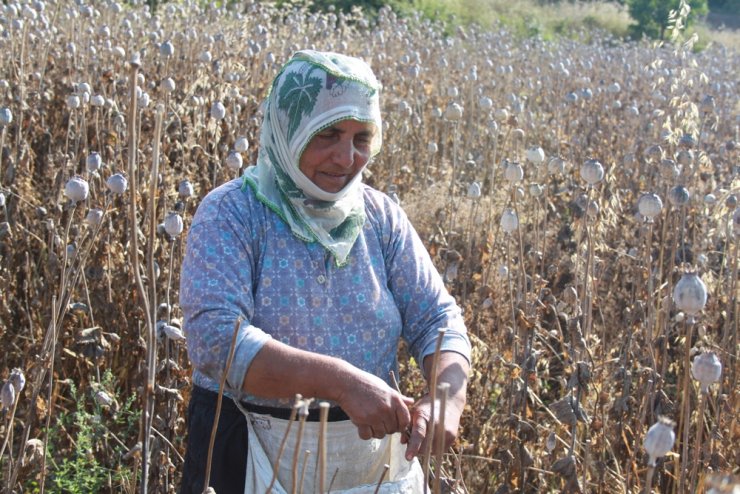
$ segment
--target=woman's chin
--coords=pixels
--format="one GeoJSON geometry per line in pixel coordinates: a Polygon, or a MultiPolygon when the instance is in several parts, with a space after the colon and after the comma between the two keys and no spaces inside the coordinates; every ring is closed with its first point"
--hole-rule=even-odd
{"type": "Polygon", "coordinates": [[[341,191],[350,181],[347,176],[343,176],[339,177],[334,176],[322,175],[314,182],[317,186],[326,192],[333,193],[337,193],[341,191]]]}

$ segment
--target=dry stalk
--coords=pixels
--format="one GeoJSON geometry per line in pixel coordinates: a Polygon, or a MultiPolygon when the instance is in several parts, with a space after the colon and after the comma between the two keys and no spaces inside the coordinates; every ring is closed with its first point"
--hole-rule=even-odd
{"type": "Polygon", "coordinates": [[[584,221],[584,227],[587,240],[587,256],[584,271],[582,307],[583,319],[583,338],[587,341],[590,334],[592,317],[591,316],[592,297],[591,288],[591,272],[593,268],[594,252],[592,234],[589,222],[589,212],[591,200],[591,192],[594,187],[590,186],[587,189],[586,209],[584,221]]]}
{"type": "Polygon", "coordinates": [[[295,449],[293,456],[292,465],[291,494],[298,494],[297,488],[298,478],[298,468],[300,449],[303,434],[305,426],[306,419],[308,415],[308,401],[303,400],[298,412],[299,418],[299,429],[298,427],[295,449]]]}
{"type": "Polygon", "coordinates": [[[690,360],[691,342],[693,335],[693,328],[694,324],[693,317],[689,317],[690,321],[685,324],[686,330],[685,351],[683,364],[684,366],[684,373],[682,385],[682,396],[683,404],[680,415],[680,422],[682,431],[682,436],[681,440],[682,448],[679,465],[680,470],[678,488],[678,492],[686,492],[685,488],[686,484],[686,473],[688,468],[690,421],[691,423],[690,368],[691,364],[690,360]]]}
{"type": "Polygon", "coordinates": [[[303,463],[301,467],[301,472],[299,486],[298,494],[303,494],[303,490],[305,478],[305,475],[310,454],[310,450],[305,450],[303,457],[303,463]]]}
{"type": "Polygon", "coordinates": [[[203,494],[206,494],[209,487],[212,459],[212,455],[216,437],[220,415],[224,389],[229,370],[232,363],[235,351],[236,342],[242,320],[241,315],[235,321],[233,334],[225,369],[221,377],[214,419],[208,449],[204,484],[203,489],[203,494]]]}
{"type": "Polygon", "coordinates": [[[6,434],[1,447],[0,448],[0,460],[3,457],[5,450],[10,442],[11,446],[10,457],[8,465],[10,470],[13,464],[12,457],[12,448],[13,424],[18,403],[20,398],[18,393],[16,396],[12,406],[11,412],[6,419],[6,423],[5,430],[6,434]]]}
{"type": "Polygon", "coordinates": [[[129,93],[128,138],[128,173],[130,182],[129,193],[129,220],[130,224],[132,265],[137,288],[145,312],[147,335],[147,377],[144,389],[143,411],[141,420],[140,435],[142,443],[142,470],[140,490],[140,494],[147,494],[148,490],[150,443],[150,433],[152,425],[154,402],[154,377],[156,370],[151,356],[153,352],[156,359],[156,340],[155,329],[151,314],[151,306],[148,294],[141,275],[139,254],[137,202],[138,179],[137,166],[137,134],[136,129],[137,99],[136,95],[137,77],[140,66],[135,62],[131,62],[129,75],[131,83],[129,93]]]}
{"type": "Polygon", "coordinates": [[[332,489],[333,484],[337,476],[339,469],[337,466],[333,474],[327,490],[327,494],[330,494],[332,489]]]}
{"type": "MultiPolygon", "coordinates": [[[[56,331],[54,331],[52,336],[51,357],[49,373],[49,378],[47,402],[49,405],[46,420],[44,438],[45,436],[45,447],[49,439],[50,420],[52,414],[53,384],[54,369],[57,339],[56,338],[56,331]]],[[[44,473],[46,466],[46,453],[48,448],[44,447],[41,469],[42,475],[42,481],[40,487],[40,494],[44,494],[46,477],[44,473]]],[[[53,298],[52,303],[52,314],[56,314],[56,298],[53,298]]],[[[52,321],[52,325],[56,328],[56,321],[52,321]]]]}
{"type": "Polygon", "coordinates": [[[697,420],[696,443],[694,454],[694,459],[691,470],[689,487],[693,486],[698,492],[699,488],[697,484],[697,476],[699,465],[703,461],[702,454],[702,445],[704,422],[704,416],[707,398],[708,398],[708,389],[702,390],[699,396],[699,404],[697,420]]]}
{"type": "Polygon", "coordinates": [[[3,126],[0,132],[0,186],[2,186],[3,178],[3,174],[2,170],[3,170],[2,164],[3,158],[3,154],[2,150],[4,149],[4,145],[6,137],[7,130],[7,126],[3,126]]]}
{"type": "Polygon", "coordinates": [[[433,440],[436,428],[435,425],[435,416],[437,377],[437,371],[441,348],[443,338],[446,332],[446,328],[440,328],[438,331],[434,355],[433,357],[429,387],[430,391],[430,399],[431,403],[430,410],[430,416],[426,433],[426,438],[425,449],[423,459],[424,485],[424,493],[428,493],[428,480],[433,440]]]}
{"type": "Polygon", "coordinates": [[[388,464],[384,464],[384,467],[379,479],[374,490],[374,494],[378,494],[378,493],[387,473],[390,469],[390,465],[388,464]]]}
{"type": "Polygon", "coordinates": [[[649,464],[648,469],[646,476],[646,482],[645,487],[644,494],[650,494],[652,489],[652,480],[654,475],[655,467],[654,465],[650,465],[649,464]]]}
{"type": "Polygon", "coordinates": [[[297,393],[286,430],[281,442],[273,467],[273,472],[271,480],[266,490],[265,494],[269,494],[271,491],[276,481],[279,464],[287,442],[292,425],[296,418],[297,412],[300,407],[303,400],[301,395],[297,393]]]}
{"type": "Polygon", "coordinates": [[[318,448],[318,466],[319,490],[320,494],[325,493],[326,471],[327,439],[327,424],[330,405],[328,402],[323,401],[319,403],[320,411],[320,422],[318,448]]]}
{"type": "Polygon", "coordinates": [[[450,384],[446,382],[439,384],[437,388],[440,396],[440,408],[438,426],[440,432],[435,436],[436,442],[435,449],[436,455],[435,459],[436,465],[436,472],[434,484],[434,494],[440,494],[441,490],[442,468],[444,452],[445,438],[445,423],[446,405],[450,384]]]}

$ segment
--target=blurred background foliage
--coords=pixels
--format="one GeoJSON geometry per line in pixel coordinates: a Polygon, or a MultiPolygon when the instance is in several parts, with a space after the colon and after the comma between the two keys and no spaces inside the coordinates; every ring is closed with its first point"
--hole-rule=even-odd
{"type": "MultiPolygon", "coordinates": [[[[557,36],[582,37],[595,30],[606,31],[621,39],[639,39],[645,37],[660,40],[668,38],[670,23],[669,15],[671,11],[678,11],[681,0],[524,0],[513,2],[506,0],[275,0],[275,4],[309,4],[313,9],[323,11],[360,9],[372,16],[382,5],[389,5],[402,15],[417,11],[433,21],[443,23],[449,31],[472,24],[493,28],[500,24],[518,36],[551,39],[557,36]]],[[[735,49],[740,49],[740,0],[685,0],[692,10],[686,20],[685,35],[700,34],[696,48],[701,49],[709,43],[718,42],[735,49]]],[[[202,3],[221,6],[225,3],[232,8],[239,8],[245,4],[245,0],[221,0],[202,3]]],[[[144,0],[149,6],[155,8],[159,5],[180,0],[144,0]]],[[[128,0],[138,3],[143,0],[128,0]]]]}

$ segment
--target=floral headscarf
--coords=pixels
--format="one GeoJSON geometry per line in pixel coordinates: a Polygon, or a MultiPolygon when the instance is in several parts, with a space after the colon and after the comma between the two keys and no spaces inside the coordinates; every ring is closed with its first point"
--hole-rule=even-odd
{"type": "Polygon", "coordinates": [[[340,192],[330,193],[316,186],[299,168],[300,158],[306,146],[316,134],[340,121],[350,119],[374,124],[375,130],[370,147],[370,156],[376,156],[382,144],[379,98],[380,85],[369,66],[362,60],[335,53],[304,50],[296,53],[275,78],[265,105],[265,114],[261,131],[259,156],[256,165],[245,170],[244,182],[253,188],[259,200],[265,204],[289,225],[293,234],[307,242],[318,242],[335,257],[336,264],[340,266],[346,263],[350,251],[365,221],[364,204],[361,187],[361,170],[340,192]]]}

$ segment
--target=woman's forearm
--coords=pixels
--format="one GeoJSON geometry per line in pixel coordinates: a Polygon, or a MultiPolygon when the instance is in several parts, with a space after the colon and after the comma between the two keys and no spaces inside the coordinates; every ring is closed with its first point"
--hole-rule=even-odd
{"type": "Polygon", "coordinates": [[[351,371],[351,366],[340,359],[294,348],[274,340],[269,340],[256,355],[247,371],[242,388],[247,394],[267,398],[291,398],[298,394],[308,397],[338,401],[342,383],[341,378],[351,371]]]}
{"type": "MultiPolygon", "coordinates": [[[[459,407],[461,413],[466,401],[466,395],[468,376],[470,369],[468,361],[465,357],[456,352],[441,352],[436,371],[437,375],[437,385],[443,383],[447,383],[451,386],[448,391],[448,401],[459,407]]],[[[431,380],[433,361],[434,355],[429,355],[424,358],[424,368],[426,376],[431,380]]]]}
{"type": "MultiPolygon", "coordinates": [[[[457,352],[442,352],[436,370],[437,384],[446,383],[450,385],[446,404],[444,422],[444,431],[435,426],[435,435],[444,434],[445,449],[451,445],[457,436],[461,417],[465,406],[468,375],[470,366],[466,358],[457,352]]],[[[407,442],[406,459],[410,460],[424,450],[427,442],[432,438],[426,436],[430,426],[432,401],[428,393],[418,401],[413,408],[412,417],[412,427],[410,436],[403,439],[407,442]]],[[[432,376],[433,354],[424,358],[424,369],[427,376],[432,376]]],[[[441,423],[438,410],[434,418],[435,425],[441,423]]]]}

